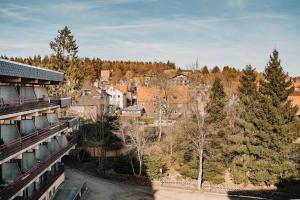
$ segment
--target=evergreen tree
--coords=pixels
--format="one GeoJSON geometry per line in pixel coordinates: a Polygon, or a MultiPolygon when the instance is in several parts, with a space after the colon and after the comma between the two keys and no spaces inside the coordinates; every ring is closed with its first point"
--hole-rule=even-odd
{"type": "Polygon", "coordinates": [[[211,127],[211,132],[209,140],[210,141],[209,146],[205,152],[204,167],[203,172],[204,170],[204,180],[210,181],[214,183],[222,183],[224,180],[224,176],[225,164],[224,159],[223,146],[225,143],[226,120],[225,106],[226,104],[226,95],[221,81],[218,77],[214,82],[212,87],[210,91],[209,100],[206,106],[206,110],[207,114],[206,121],[211,127]]]}
{"type": "Polygon", "coordinates": [[[234,126],[231,130],[231,134],[227,135],[227,145],[225,149],[225,154],[228,159],[231,163],[230,168],[232,177],[234,182],[238,184],[243,183],[248,183],[249,181],[247,174],[249,170],[249,163],[251,163],[253,159],[250,154],[249,149],[250,144],[249,142],[253,137],[254,127],[252,123],[255,117],[253,114],[256,108],[257,102],[257,95],[256,78],[257,76],[254,68],[249,65],[247,65],[242,74],[240,78],[240,85],[238,89],[238,95],[239,99],[238,103],[235,108],[236,114],[234,121],[234,126]]]}
{"type": "Polygon", "coordinates": [[[204,66],[201,71],[201,73],[205,74],[209,74],[209,70],[208,70],[207,66],[204,66]]]}
{"type": "Polygon", "coordinates": [[[62,30],[58,30],[58,36],[53,39],[55,40],[50,42],[50,47],[53,51],[53,57],[54,57],[56,61],[56,66],[53,68],[56,70],[61,70],[65,71],[68,69],[69,65],[69,61],[73,60],[77,58],[78,48],[76,41],[70,30],[66,25],[62,30]]]}
{"type": "Polygon", "coordinates": [[[291,102],[288,100],[288,96],[293,92],[293,86],[287,74],[283,70],[278,56],[278,52],[274,50],[269,62],[264,71],[264,80],[261,81],[259,90],[260,94],[258,98],[260,103],[256,105],[255,116],[253,119],[253,124],[256,130],[254,130],[253,137],[250,141],[249,150],[250,154],[254,159],[249,165],[250,170],[249,179],[254,184],[261,184],[271,185],[279,182],[280,180],[292,177],[297,174],[296,165],[290,158],[290,153],[293,147],[293,143],[300,131],[295,128],[297,108],[291,106],[291,102]]]}
{"type": "Polygon", "coordinates": [[[219,73],[221,71],[219,67],[217,66],[215,66],[212,70],[211,72],[214,73],[219,73]]]}
{"type": "Polygon", "coordinates": [[[58,36],[54,40],[50,42],[50,47],[53,51],[52,57],[55,61],[54,69],[63,71],[65,74],[65,78],[68,84],[60,87],[54,87],[49,91],[53,94],[62,96],[63,95],[68,95],[72,94],[74,96],[76,95],[75,91],[79,88],[80,82],[83,78],[83,74],[79,68],[79,60],[77,59],[78,47],[76,41],[69,28],[66,25],[62,30],[58,30],[58,36]]]}
{"type": "Polygon", "coordinates": [[[221,80],[218,78],[216,78],[214,82],[210,91],[209,97],[209,101],[207,105],[206,106],[206,110],[208,114],[207,121],[210,124],[212,124],[217,127],[221,125],[224,120],[226,116],[224,109],[226,104],[225,98],[226,100],[226,95],[221,80]]]}

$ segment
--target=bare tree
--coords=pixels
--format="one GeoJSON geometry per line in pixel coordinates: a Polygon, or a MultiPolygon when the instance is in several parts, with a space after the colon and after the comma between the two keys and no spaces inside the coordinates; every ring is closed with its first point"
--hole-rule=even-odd
{"type": "MultiPolygon", "coordinates": [[[[144,123],[137,118],[130,121],[127,126],[126,134],[128,135],[129,139],[128,143],[127,145],[131,147],[136,153],[137,158],[139,163],[139,171],[137,175],[140,176],[141,176],[145,152],[146,146],[148,142],[147,132],[146,132],[144,123]]],[[[136,175],[133,165],[132,160],[131,161],[133,172],[133,174],[136,175]]]]}
{"type": "Polygon", "coordinates": [[[197,184],[197,188],[200,189],[202,185],[203,171],[203,164],[204,152],[206,145],[207,140],[207,136],[209,132],[209,128],[205,122],[205,115],[206,115],[204,107],[205,107],[205,102],[206,102],[204,98],[201,98],[203,99],[192,101],[192,102],[190,106],[192,119],[188,118],[186,120],[184,128],[185,129],[187,138],[192,145],[193,148],[197,154],[199,160],[198,179],[197,184]]]}

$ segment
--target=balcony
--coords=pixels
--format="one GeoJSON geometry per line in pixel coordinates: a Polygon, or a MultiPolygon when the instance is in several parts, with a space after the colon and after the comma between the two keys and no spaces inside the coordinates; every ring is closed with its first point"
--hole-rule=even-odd
{"type": "Polygon", "coordinates": [[[63,117],[58,119],[62,122],[64,122],[68,124],[68,127],[71,132],[77,132],[79,129],[80,121],[79,117],[63,117]]]}
{"type": "Polygon", "coordinates": [[[60,131],[62,131],[68,127],[68,124],[64,122],[60,122],[53,125],[49,126],[45,128],[39,129],[30,134],[24,136],[13,140],[7,143],[0,145],[0,162],[17,153],[22,151],[29,147],[37,144],[41,141],[56,133],[60,131]]]}
{"type": "Polygon", "coordinates": [[[5,101],[1,99],[0,100],[0,119],[4,119],[6,118],[13,117],[13,114],[23,112],[25,112],[25,115],[29,111],[33,111],[37,109],[49,108],[50,107],[56,106],[60,106],[60,103],[56,101],[46,100],[31,99],[19,100],[15,100],[5,101]]]}
{"type": "Polygon", "coordinates": [[[59,105],[62,109],[63,108],[67,107],[71,105],[71,98],[69,97],[51,97],[50,100],[52,102],[57,104],[55,105],[59,105]]]}
{"type": "Polygon", "coordinates": [[[36,192],[35,190],[33,196],[32,196],[28,199],[31,200],[38,200],[49,188],[63,173],[64,171],[64,165],[61,165],[58,170],[59,171],[56,171],[53,175],[46,179],[48,180],[42,185],[41,186],[36,192]]]}
{"type": "MultiPolygon", "coordinates": [[[[12,181],[12,182],[0,189],[0,200],[9,199],[11,198],[19,192],[26,187],[34,180],[35,180],[54,163],[59,159],[67,152],[72,149],[72,148],[76,143],[76,137],[74,137],[70,139],[65,147],[61,148],[55,153],[53,153],[44,160],[40,161],[39,161],[29,170],[25,172],[12,181]]],[[[33,197],[36,199],[39,197],[33,197]]],[[[56,179],[52,178],[55,179],[51,181],[53,181],[56,179]]]]}

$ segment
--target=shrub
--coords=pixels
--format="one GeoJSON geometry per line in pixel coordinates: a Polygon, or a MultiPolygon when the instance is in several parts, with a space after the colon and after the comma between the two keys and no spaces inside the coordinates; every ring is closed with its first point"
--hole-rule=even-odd
{"type": "MultiPolygon", "coordinates": [[[[130,159],[129,155],[120,155],[116,160],[113,165],[113,168],[116,173],[126,174],[129,175],[133,175],[133,173],[130,159]]],[[[134,157],[133,156],[132,161],[135,172],[137,172],[139,168],[138,160],[134,157]]]]}

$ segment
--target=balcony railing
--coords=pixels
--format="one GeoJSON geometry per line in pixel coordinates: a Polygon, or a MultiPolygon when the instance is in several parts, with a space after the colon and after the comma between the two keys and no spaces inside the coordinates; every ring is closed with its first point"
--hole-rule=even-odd
{"type": "Polygon", "coordinates": [[[36,109],[40,109],[49,107],[54,106],[66,107],[70,105],[71,105],[71,98],[65,97],[50,97],[52,98],[40,99],[19,99],[6,101],[2,99],[0,99],[0,118],[2,115],[6,115],[15,113],[28,111],[36,109]]]}
{"type": "Polygon", "coordinates": [[[70,97],[52,97],[50,98],[51,102],[55,102],[56,104],[60,105],[61,108],[67,107],[71,105],[72,101],[70,97]]]}
{"type": "Polygon", "coordinates": [[[58,170],[58,171],[55,172],[51,177],[47,178],[45,183],[36,191],[35,190],[33,196],[30,197],[29,200],[38,200],[49,188],[58,178],[59,177],[63,174],[64,170],[64,165],[61,165],[58,170]]]}
{"type": "Polygon", "coordinates": [[[68,127],[67,123],[63,122],[64,123],[58,123],[42,129],[40,129],[32,133],[14,140],[8,143],[7,143],[0,145],[0,161],[1,161],[6,158],[17,153],[26,148],[37,143],[42,140],[68,127]]]}
{"type": "Polygon", "coordinates": [[[17,178],[11,183],[6,186],[2,189],[0,191],[0,200],[5,200],[9,199],[19,192],[21,190],[34,179],[40,174],[44,171],[53,163],[62,156],[76,144],[76,137],[73,137],[73,138],[69,140],[68,145],[64,148],[62,148],[55,153],[50,155],[47,159],[43,161],[37,162],[37,164],[29,170],[17,178]]]}

